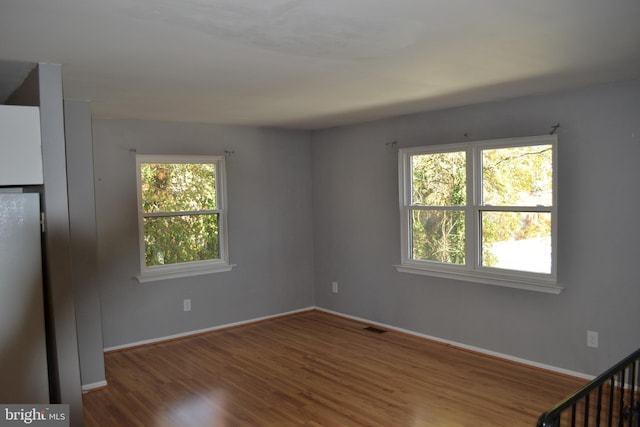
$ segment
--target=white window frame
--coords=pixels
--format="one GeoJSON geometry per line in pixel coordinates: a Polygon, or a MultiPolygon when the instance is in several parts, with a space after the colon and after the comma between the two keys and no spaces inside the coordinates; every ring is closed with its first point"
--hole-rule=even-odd
{"type": "Polygon", "coordinates": [[[395,266],[398,272],[426,275],[556,294],[560,293],[563,288],[557,284],[557,197],[558,155],[556,134],[530,137],[502,139],[406,148],[399,149],[399,194],[401,226],[401,264],[395,266]],[[526,207],[525,211],[540,212],[551,212],[551,241],[552,249],[551,270],[550,274],[493,268],[480,265],[480,212],[490,210],[496,211],[509,210],[509,208],[481,205],[481,187],[482,181],[481,150],[491,148],[502,148],[541,145],[552,145],[552,180],[553,190],[551,207],[526,207]],[[460,265],[412,259],[411,250],[410,224],[412,175],[410,160],[412,155],[454,152],[466,152],[466,188],[467,192],[466,203],[462,208],[465,214],[465,265],[460,265]]]}
{"type": "Polygon", "coordinates": [[[230,271],[235,265],[229,263],[228,237],[227,226],[227,206],[226,183],[225,156],[191,155],[136,155],[137,206],[138,218],[138,228],[140,263],[140,274],[135,277],[141,283],[146,282],[230,271]],[[157,216],[146,214],[143,209],[141,186],[141,166],[145,163],[163,163],[214,164],[216,176],[216,209],[206,213],[218,213],[218,225],[220,258],[211,260],[188,262],[164,265],[147,266],[145,257],[144,220],[145,216],[157,216]]]}

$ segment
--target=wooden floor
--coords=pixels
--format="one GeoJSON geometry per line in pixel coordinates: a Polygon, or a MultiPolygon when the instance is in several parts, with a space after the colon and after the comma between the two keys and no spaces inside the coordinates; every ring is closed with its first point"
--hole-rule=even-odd
{"type": "Polygon", "coordinates": [[[85,425],[90,426],[199,426],[448,426],[534,426],[540,413],[582,385],[583,381],[458,349],[392,331],[382,334],[366,331],[363,324],[323,313],[314,311],[176,341],[106,354],[105,358],[108,388],[84,394],[85,425]]]}

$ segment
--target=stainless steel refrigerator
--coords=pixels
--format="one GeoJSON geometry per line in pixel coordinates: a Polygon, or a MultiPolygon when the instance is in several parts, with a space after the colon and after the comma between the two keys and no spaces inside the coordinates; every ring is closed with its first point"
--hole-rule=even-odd
{"type": "Polygon", "coordinates": [[[0,403],[49,403],[49,393],[44,312],[41,245],[40,204],[40,195],[36,193],[24,193],[21,189],[0,187],[0,403]]]}

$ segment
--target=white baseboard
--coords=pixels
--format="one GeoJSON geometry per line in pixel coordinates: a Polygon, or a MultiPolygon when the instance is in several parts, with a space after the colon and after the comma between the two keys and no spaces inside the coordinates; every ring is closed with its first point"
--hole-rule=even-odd
{"type": "Polygon", "coordinates": [[[87,392],[95,389],[107,387],[107,380],[102,380],[104,381],[100,381],[88,384],[83,384],[82,387],[82,392],[87,392]]]}
{"type": "Polygon", "coordinates": [[[591,380],[595,378],[594,376],[541,363],[497,352],[452,341],[428,335],[378,322],[371,321],[367,319],[349,315],[319,307],[315,307],[316,310],[357,321],[381,327],[387,329],[430,340],[455,347],[518,363],[562,374],[587,380],[591,380]]]}
{"type": "MultiPolygon", "coordinates": [[[[315,306],[311,306],[304,308],[295,310],[257,318],[250,319],[238,322],[230,323],[183,333],[151,339],[134,342],[121,345],[104,348],[104,352],[108,352],[158,343],[205,333],[253,323],[299,313],[315,310],[388,329],[437,342],[459,348],[518,363],[590,381],[595,378],[594,376],[525,359],[453,341],[432,336],[374,321],[346,314],[315,306]]],[[[105,386],[106,380],[103,385],[101,382],[87,385],[83,385],[83,390],[105,386]]]]}
{"type": "Polygon", "coordinates": [[[315,307],[311,306],[309,307],[295,310],[257,318],[250,319],[238,322],[230,323],[183,333],[134,342],[121,345],[104,348],[104,352],[107,352],[158,343],[205,333],[253,323],[294,314],[313,310],[315,307]]]}

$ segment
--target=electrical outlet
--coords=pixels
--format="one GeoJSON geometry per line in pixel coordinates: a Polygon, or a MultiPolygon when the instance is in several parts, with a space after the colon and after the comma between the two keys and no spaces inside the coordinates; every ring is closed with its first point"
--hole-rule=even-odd
{"type": "Polygon", "coordinates": [[[338,293],[338,282],[334,282],[336,281],[332,282],[332,292],[334,293],[338,293]]]}
{"type": "Polygon", "coordinates": [[[183,302],[183,311],[191,311],[191,299],[184,299],[183,302]]]}
{"type": "Polygon", "coordinates": [[[598,346],[598,332],[592,331],[587,331],[587,346],[593,348],[597,348],[598,346]]]}

